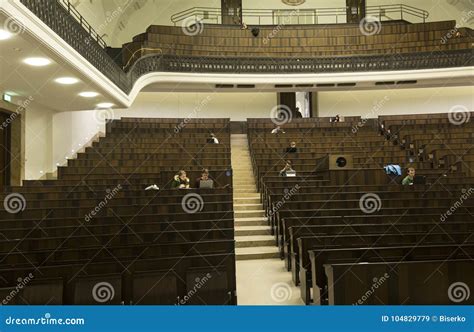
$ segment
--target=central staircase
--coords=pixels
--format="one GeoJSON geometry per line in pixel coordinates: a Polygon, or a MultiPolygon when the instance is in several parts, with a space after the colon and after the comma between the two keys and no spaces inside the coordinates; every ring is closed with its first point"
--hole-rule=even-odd
{"type": "Polygon", "coordinates": [[[256,188],[248,145],[247,135],[243,134],[231,134],[231,155],[233,174],[233,201],[235,221],[236,259],[243,260],[278,258],[279,254],[274,239],[271,235],[271,231],[262,205],[260,196],[256,188]]]}

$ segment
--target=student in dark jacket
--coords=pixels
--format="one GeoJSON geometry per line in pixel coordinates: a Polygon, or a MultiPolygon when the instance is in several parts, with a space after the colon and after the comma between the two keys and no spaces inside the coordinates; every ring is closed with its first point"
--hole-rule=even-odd
{"type": "Polygon", "coordinates": [[[298,152],[298,148],[296,146],[296,142],[292,141],[290,144],[290,148],[289,146],[286,150],[287,153],[296,153],[298,152]]]}
{"type": "Polygon", "coordinates": [[[190,181],[188,177],[187,178],[186,173],[184,170],[180,170],[177,175],[174,176],[171,186],[172,188],[181,189],[188,189],[190,186],[190,181]]]}

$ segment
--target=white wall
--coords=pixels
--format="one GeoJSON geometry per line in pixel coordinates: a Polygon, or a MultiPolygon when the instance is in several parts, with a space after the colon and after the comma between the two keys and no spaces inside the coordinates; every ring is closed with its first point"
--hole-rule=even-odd
{"type": "Polygon", "coordinates": [[[25,121],[25,179],[38,179],[46,173],[52,171],[52,158],[53,138],[52,134],[53,122],[52,120],[55,113],[39,105],[33,103],[24,111],[25,121]]]}
{"type": "Polygon", "coordinates": [[[374,118],[379,116],[390,115],[432,113],[448,113],[454,106],[461,105],[471,111],[474,109],[474,87],[440,87],[438,88],[430,88],[387,90],[361,91],[327,92],[318,93],[319,101],[319,116],[324,117],[339,114],[342,116],[359,115],[365,118],[374,118]]]}
{"type": "Polygon", "coordinates": [[[53,135],[52,162],[53,168],[64,165],[68,159],[74,158],[76,153],[89,143],[96,134],[100,132],[105,132],[105,122],[101,120],[100,116],[105,113],[99,113],[92,111],[81,111],[79,112],[63,112],[55,114],[53,120],[53,135]]]}
{"type": "Polygon", "coordinates": [[[253,117],[268,117],[276,103],[277,98],[275,93],[181,93],[168,93],[147,92],[140,93],[130,109],[113,110],[115,117],[132,116],[143,117],[204,118],[230,118],[234,121],[244,121],[248,118],[253,117]]]}
{"type": "MultiPolygon", "coordinates": [[[[104,118],[139,117],[202,118],[229,118],[234,121],[243,121],[248,118],[268,118],[277,101],[276,93],[168,93],[146,92],[140,94],[130,109],[118,109],[99,111],[66,112],[56,113],[34,105],[28,108],[26,114],[26,179],[39,179],[44,173],[53,171],[57,164],[62,165],[87,143],[96,133],[105,131],[104,118]]],[[[470,111],[474,109],[474,87],[442,87],[436,88],[365,91],[319,92],[319,116],[333,116],[338,113],[342,116],[359,115],[366,118],[372,118],[383,115],[434,113],[446,113],[458,105],[470,111]]]]}

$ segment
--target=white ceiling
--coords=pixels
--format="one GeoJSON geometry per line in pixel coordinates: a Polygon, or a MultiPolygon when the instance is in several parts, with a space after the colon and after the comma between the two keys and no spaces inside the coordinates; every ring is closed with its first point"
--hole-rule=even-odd
{"type": "MultiPolygon", "coordinates": [[[[24,27],[18,25],[19,29],[17,34],[6,40],[0,40],[0,92],[7,92],[18,95],[16,99],[20,100],[30,97],[37,103],[56,111],[75,110],[94,109],[97,103],[104,102],[110,102],[112,97],[108,95],[97,85],[92,83],[89,79],[54,52],[34,39],[24,27]],[[28,57],[45,57],[53,61],[45,67],[35,67],[24,64],[23,59],[28,57]],[[71,85],[63,85],[56,83],[54,79],[65,76],[78,78],[81,82],[71,85]],[[96,98],[85,98],[77,95],[84,91],[94,91],[100,93],[96,98]]],[[[0,13],[0,28],[8,24],[12,25],[12,21],[5,23],[6,17],[0,13]]]]}

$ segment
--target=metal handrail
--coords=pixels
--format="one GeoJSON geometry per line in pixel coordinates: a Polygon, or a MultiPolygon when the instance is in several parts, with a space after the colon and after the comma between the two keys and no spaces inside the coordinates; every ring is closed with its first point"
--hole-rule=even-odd
{"type": "Polygon", "coordinates": [[[70,2],[69,0],[56,0],[57,2],[61,4],[76,21],[87,31],[92,39],[96,41],[101,47],[106,48],[107,44],[103,39],[92,27],[70,2]]]}
{"type": "MultiPolygon", "coordinates": [[[[290,10],[286,9],[242,9],[242,21],[248,24],[262,24],[262,21],[275,25],[279,23],[276,19],[284,17],[296,16],[298,24],[305,24],[305,20],[299,18],[312,18],[312,22],[306,24],[314,24],[323,23],[322,19],[328,17],[332,17],[335,23],[342,23],[339,17],[345,18],[347,14],[347,7],[339,7],[337,8],[312,8],[294,9],[290,10]],[[279,13],[283,15],[274,15],[279,13]]],[[[412,16],[421,19],[424,23],[430,14],[425,10],[403,4],[392,4],[390,5],[366,6],[366,15],[375,17],[381,20],[389,13],[394,14],[399,14],[400,19],[404,19],[404,16],[412,16]]],[[[215,22],[219,23],[221,19],[222,13],[220,8],[208,7],[192,7],[174,14],[170,18],[171,22],[176,26],[179,22],[183,23],[187,20],[191,18],[202,21],[215,22]]]]}

